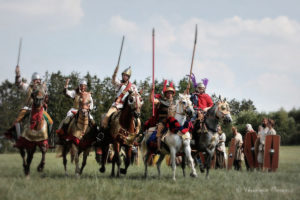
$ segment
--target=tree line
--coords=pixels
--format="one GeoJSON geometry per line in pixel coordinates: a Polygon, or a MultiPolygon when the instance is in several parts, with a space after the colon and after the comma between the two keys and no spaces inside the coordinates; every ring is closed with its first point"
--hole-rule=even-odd
{"type": "MultiPolygon", "coordinates": [[[[81,79],[86,79],[88,88],[92,95],[94,102],[94,109],[92,113],[96,122],[100,123],[103,114],[105,114],[115,99],[115,90],[111,82],[111,77],[107,77],[102,80],[95,75],[88,73],[82,76],[81,73],[73,72],[69,75],[64,75],[59,71],[51,73],[46,72],[44,76],[44,80],[47,84],[49,97],[48,111],[54,122],[53,131],[56,130],[61,120],[65,118],[67,111],[72,107],[73,103],[72,99],[66,97],[63,92],[66,79],[70,77],[69,89],[76,89],[81,79]]],[[[246,135],[246,129],[245,124],[250,123],[256,131],[263,118],[266,117],[275,120],[275,129],[281,137],[281,145],[295,145],[300,144],[300,109],[295,108],[289,111],[282,109],[272,112],[267,113],[263,112],[258,112],[252,100],[248,100],[244,99],[240,101],[235,99],[228,100],[230,106],[233,119],[233,123],[229,125],[222,124],[222,128],[226,134],[228,143],[232,135],[231,128],[234,124],[242,135],[246,135]]],[[[7,128],[11,126],[18,114],[23,102],[25,94],[18,89],[13,82],[6,80],[0,84],[0,152],[9,151],[12,149],[10,143],[4,139],[3,134],[7,128]]],[[[132,80],[142,92],[142,96],[144,103],[141,113],[141,119],[143,123],[152,116],[152,105],[149,100],[149,94],[152,88],[152,84],[149,77],[144,80],[138,81],[132,80]]],[[[174,83],[176,90],[176,95],[183,93],[187,86],[188,80],[185,76],[178,83],[174,83]]],[[[163,80],[159,81],[155,80],[155,93],[161,93],[163,86],[163,80]]],[[[219,94],[213,94],[212,98],[215,103],[218,99],[219,94]]],[[[194,92],[192,88],[190,92],[194,92]]]]}

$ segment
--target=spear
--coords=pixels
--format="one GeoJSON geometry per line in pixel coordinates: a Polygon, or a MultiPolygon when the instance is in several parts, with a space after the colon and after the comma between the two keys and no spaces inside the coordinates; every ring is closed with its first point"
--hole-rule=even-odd
{"type": "Polygon", "coordinates": [[[19,48],[17,62],[17,66],[19,66],[20,58],[21,52],[22,42],[22,38],[20,38],[19,44],[19,48]]]}
{"type": "Polygon", "coordinates": [[[155,30],[153,27],[152,34],[152,51],[153,49],[152,54],[152,89],[153,87],[152,92],[152,115],[153,117],[155,113],[154,108],[154,95],[155,81],[154,77],[155,71],[155,30]]]}
{"type": "Polygon", "coordinates": [[[190,81],[192,73],[194,59],[195,51],[197,40],[197,25],[196,23],[195,32],[195,37],[193,50],[192,59],[190,70],[190,73],[188,83],[187,90],[187,94],[189,94],[190,85],[190,81]]]}

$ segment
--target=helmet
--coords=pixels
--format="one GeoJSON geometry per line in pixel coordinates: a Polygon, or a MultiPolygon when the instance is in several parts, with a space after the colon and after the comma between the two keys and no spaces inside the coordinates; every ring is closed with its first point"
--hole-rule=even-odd
{"type": "Polygon", "coordinates": [[[167,87],[165,91],[163,92],[166,93],[170,91],[174,93],[172,94],[175,94],[175,89],[172,87],[167,87]]]}
{"type": "Polygon", "coordinates": [[[130,77],[131,77],[131,67],[129,67],[123,71],[122,74],[123,75],[124,74],[130,77]]]}
{"type": "Polygon", "coordinates": [[[40,75],[36,72],[35,71],[32,75],[31,81],[32,79],[32,81],[37,80],[41,80],[41,79],[40,75]]]}
{"type": "Polygon", "coordinates": [[[201,82],[197,84],[197,88],[205,88],[205,86],[203,82],[201,82]]]}
{"type": "Polygon", "coordinates": [[[79,84],[80,85],[87,85],[87,82],[85,80],[81,80],[79,84]]]}

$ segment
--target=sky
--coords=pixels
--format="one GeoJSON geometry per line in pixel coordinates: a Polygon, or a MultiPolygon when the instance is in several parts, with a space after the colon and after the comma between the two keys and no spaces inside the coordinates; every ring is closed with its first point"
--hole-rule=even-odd
{"type": "Polygon", "coordinates": [[[198,27],[198,34],[193,71],[197,79],[208,78],[209,82],[206,92],[210,94],[216,93],[231,99],[251,99],[258,110],[267,112],[276,111],[282,108],[286,110],[300,107],[300,2],[289,0],[282,1],[274,0],[212,0],[208,1],[196,0],[153,0],[149,1],[141,0],[112,0],[108,1],[96,0],[0,0],[0,82],[7,80],[14,81],[14,72],[17,61],[19,38],[23,37],[20,65],[21,75],[29,80],[32,73],[37,72],[43,75],[47,71],[51,73],[60,70],[63,74],[67,75],[74,71],[84,75],[88,72],[101,78],[111,76],[117,63],[122,38],[125,34],[125,39],[119,74],[129,66],[133,67],[132,79],[141,80],[152,76],[152,29],[155,28],[155,76],[157,80],[168,79],[177,82],[185,76],[190,71],[196,23],[198,27]]]}

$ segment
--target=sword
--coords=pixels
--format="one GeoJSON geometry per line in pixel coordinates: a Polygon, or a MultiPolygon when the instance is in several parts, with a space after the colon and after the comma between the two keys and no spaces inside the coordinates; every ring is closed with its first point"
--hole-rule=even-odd
{"type": "Polygon", "coordinates": [[[192,73],[194,59],[195,51],[197,40],[197,25],[196,23],[195,33],[195,37],[193,50],[192,59],[190,70],[190,74],[188,82],[187,90],[187,94],[189,94],[190,85],[190,81],[192,73]]]}
{"type": "Polygon", "coordinates": [[[17,62],[17,66],[19,66],[20,58],[21,52],[22,42],[22,38],[20,38],[19,45],[18,55],[17,62]]]}
{"type": "Polygon", "coordinates": [[[123,46],[125,37],[123,36],[122,40],[121,47],[118,60],[117,67],[119,67],[119,65],[121,57],[123,46]]]}

